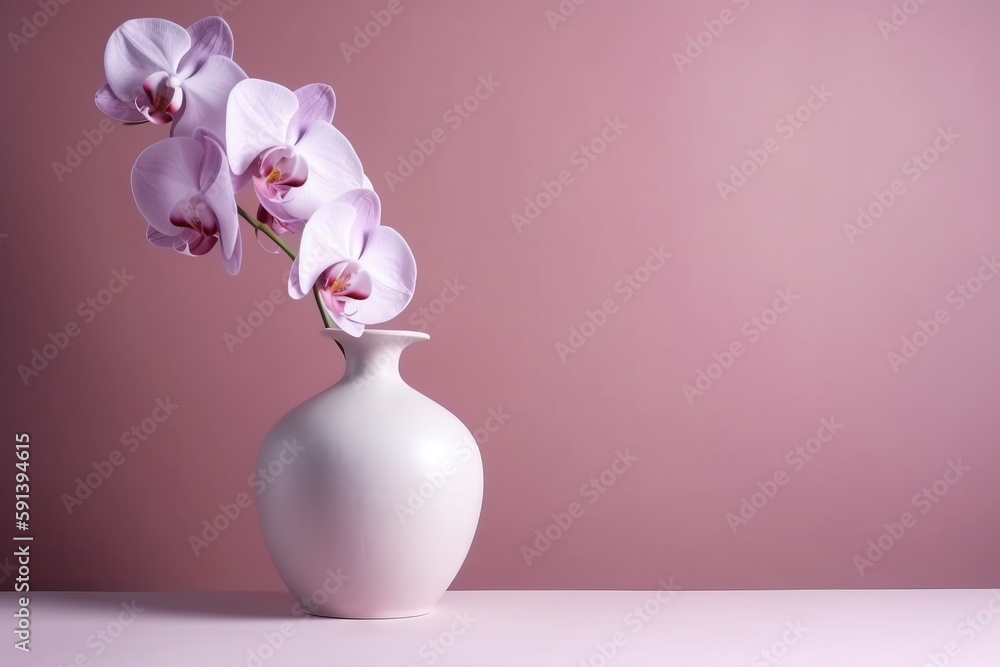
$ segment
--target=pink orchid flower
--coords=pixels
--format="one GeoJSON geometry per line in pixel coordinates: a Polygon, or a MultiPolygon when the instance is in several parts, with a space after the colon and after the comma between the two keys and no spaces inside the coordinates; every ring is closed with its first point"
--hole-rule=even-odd
{"type": "Polygon", "coordinates": [[[172,123],[171,135],[192,136],[198,127],[206,128],[219,137],[225,137],[226,104],[229,93],[238,82],[247,78],[241,68],[232,61],[233,37],[229,26],[220,17],[207,17],[186,28],[164,19],[137,19],[127,21],[114,31],[106,47],[104,62],[108,83],[96,93],[95,102],[103,112],[115,119],[132,123],[149,121],[155,124],[172,123]]]}
{"type": "Polygon", "coordinates": [[[242,255],[236,206],[228,161],[220,140],[206,130],[198,130],[193,137],[174,137],[162,140],[145,149],[138,157],[131,174],[132,191],[138,208],[148,224],[147,239],[151,244],[193,256],[205,255],[220,243],[225,268],[230,275],[236,275],[240,268],[242,255]]]}
{"type": "Polygon", "coordinates": [[[240,175],[250,175],[261,207],[266,211],[265,221],[277,232],[300,231],[306,221],[321,207],[348,191],[361,188],[371,189],[355,150],[345,136],[331,124],[335,108],[335,98],[332,88],[324,84],[310,84],[293,92],[276,83],[248,78],[234,87],[228,101],[226,143],[232,171],[240,175]]]}
{"type": "Polygon", "coordinates": [[[335,324],[349,334],[356,337],[363,333],[365,325],[385,322],[399,314],[408,304],[412,297],[416,279],[416,267],[413,255],[405,241],[395,230],[380,225],[380,201],[372,190],[357,189],[320,208],[304,226],[298,258],[293,262],[289,276],[289,294],[298,300],[308,295],[314,286],[318,289],[323,305],[335,324]]]}

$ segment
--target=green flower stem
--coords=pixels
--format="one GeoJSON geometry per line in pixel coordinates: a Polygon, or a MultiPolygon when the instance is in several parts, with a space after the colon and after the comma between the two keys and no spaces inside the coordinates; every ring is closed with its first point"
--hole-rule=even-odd
{"type": "MultiPolygon", "coordinates": [[[[238,214],[257,231],[263,233],[267,236],[293,261],[296,259],[296,254],[292,248],[275,232],[268,226],[257,220],[241,207],[237,206],[238,214]]],[[[314,286],[312,290],[325,327],[329,329],[335,328],[323,304],[318,289],[314,286]]]]}
{"type": "Polygon", "coordinates": [[[258,231],[267,235],[293,262],[296,258],[296,253],[284,241],[281,237],[268,226],[255,219],[241,207],[237,206],[238,214],[258,231]]]}
{"type": "MultiPolygon", "coordinates": [[[[326,328],[331,329],[335,328],[324,306],[318,289],[314,285],[313,292],[317,306],[319,310],[326,328]]],[[[340,346],[339,341],[337,346],[340,346]]]]}

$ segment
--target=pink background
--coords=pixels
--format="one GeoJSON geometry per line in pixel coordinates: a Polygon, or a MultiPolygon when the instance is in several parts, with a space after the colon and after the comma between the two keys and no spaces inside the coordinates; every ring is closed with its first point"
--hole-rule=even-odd
{"type": "MultiPolygon", "coordinates": [[[[339,97],[335,123],[353,142],[383,199],[384,222],[405,234],[421,272],[414,302],[392,327],[426,329],[432,340],[405,353],[404,377],[478,430],[496,408],[510,416],[484,443],[486,494],[481,526],[457,588],[653,588],[670,577],[684,588],[987,587],[1000,585],[1000,503],[998,431],[1000,281],[989,282],[960,308],[952,291],[1000,249],[997,2],[929,2],[885,39],[877,22],[891,20],[892,1],[586,2],[553,28],[546,15],[558,2],[410,2],[349,63],[340,47],[389,3],[245,2],[223,13],[236,34],[236,59],[249,74],[294,88],[313,81],[330,82],[339,97]],[[584,514],[529,566],[521,550],[575,500],[584,514]],[[390,189],[385,175],[438,126],[448,138],[403,182],[390,189]],[[905,191],[853,244],[843,228],[898,178],[905,191]],[[947,320],[909,362],[894,369],[887,357],[941,308],[947,320]],[[511,219],[565,169],[573,179],[520,234],[511,219]],[[614,287],[660,246],[673,255],[629,300],[614,287]],[[724,202],[716,184],[766,143],[777,150],[724,202]],[[556,349],[608,298],[615,310],[564,363],[556,349]],[[959,136],[915,182],[905,163],[932,145],[940,127],[959,136]],[[443,114],[475,91],[481,75],[501,84],[456,128],[443,114]],[[825,417],[844,425],[810,462],[785,457],[815,435],[825,417]],[[626,451],[638,460],[601,495],[580,489],[626,451]],[[832,93],[791,136],[777,121],[807,102],[813,85],[832,93]],[[608,118],[626,126],[594,161],[581,163],[573,154],[599,136],[608,118]],[[785,288],[798,299],[753,341],[752,324],[785,288]],[[705,29],[704,20],[719,33],[680,72],[673,56],[705,29]],[[761,483],[775,493],[744,526],[730,523],[761,483]],[[968,469],[931,502],[913,497],[943,477],[951,460],[968,469]],[[682,389],[701,369],[719,378],[690,403],[682,389]],[[857,561],[879,537],[891,549],[861,575],[857,561]],[[736,340],[744,350],[722,374],[708,366],[736,340]],[[906,511],[913,519],[899,540],[882,534],[906,511]],[[466,287],[452,303],[435,302],[450,279],[466,287]]],[[[13,433],[31,433],[33,585],[53,589],[281,589],[250,508],[197,557],[187,540],[248,486],[260,437],[284,411],[334,382],[343,367],[335,348],[320,336],[314,304],[285,302],[231,353],[223,338],[282,282],[287,260],[263,250],[246,234],[243,272],[229,280],[215,257],[196,261],[148,246],[129,191],[128,173],[138,151],[165,133],[161,127],[120,128],[103,135],[92,95],[103,82],[102,54],[108,35],[125,19],[157,14],[185,25],[219,10],[206,0],[159,3],[113,1],[65,4],[27,43],[3,50],[5,211],[0,226],[0,269],[5,284],[2,363],[3,507],[12,501],[13,433]],[[166,398],[181,406],[70,516],[61,499],[166,398]],[[23,383],[17,369],[71,320],[81,331],[38,376],[23,383]],[[123,267],[136,278],[91,322],[77,309],[123,267]],[[52,169],[87,133],[102,139],[61,182],[52,169]]],[[[0,26],[17,33],[38,4],[16,0],[0,8],[0,26]]]]}

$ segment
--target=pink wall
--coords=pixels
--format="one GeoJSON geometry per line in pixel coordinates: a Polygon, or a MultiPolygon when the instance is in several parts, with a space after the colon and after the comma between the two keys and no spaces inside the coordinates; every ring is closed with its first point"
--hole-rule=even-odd
{"type": "MultiPolygon", "coordinates": [[[[262,433],[288,408],[332,383],[343,368],[310,303],[285,302],[231,353],[225,337],[284,281],[285,258],[262,251],[247,235],[243,273],[229,280],[216,260],[194,261],[147,246],[127,178],[136,154],[164,130],[107,126],[90,99],[103,80],[102,53],[108,35],[124,19],[159,14],[185,25],[222,8],[236,35],[236,58],[249,74],[295,87],[314,81],[330,82],[338,93],[337,125],[352,139],[383,199],[384,221],[407,236],[420,267],[417,295],[394,327],[426,329],[433,339],[406,352],[404,376],[475,428],[495,427],[483,444],[487,492],[480,530],[457,588],[651,588],[670,577],[685,588],[1000,586],[1000,503],[998,431],[1000,288],[1000,265],[1000,171],[998,3],[990,1],[821,1],[586,2],[562,18],[558,2],[410,2],[349,62],[340,46],[390,3],[260,2],[52,2],[59,12],[3,56],[5,213],[0,221],[0,269],[5,283],[2,362],[5,506],[11,496],[13,433],[30,431],[36,587],[68,589],[279,589],[251,508],[196,557],[187,538],[245,490],[262,433]],[[115,449],[122,465],[70,515],[61,499],[115,449]],[[79,332],[27,386],[16,369],[71,322],[79,332]],[[542,554],[526,558],[523,548],[575,501],[583,513],[542,554]],[[447,139],[406,178],[389,186],[386,175],[439,126],[447,139]],[[153,415],[159,398],[179,405],[143,442],[121,434],[153,415]],[[87,155],[59,179],[53,167],[77,143],[87,155]],[[121,268],[133,277],[119,294],[101,293],[121,268]],[[544,207],[533,221],[512,221],[529,198],[544,207]],[[871,539],[890,549],[876,562],[862,563],[871,539]],[[882,215],[852,232],[860,206],[877,212],[882,215]],[[737,520],[743,499],[763,506],[746,521],[737,520]],[[903,336],[921,345],[902,365],[903,336]],[[111,296],[98,313],[85,300],[111,296]],[[449,280],[462,287],[446,306],[449,280]]],[[[13,0],[1,8],[3,32],[20,32],[39,4],[13,0]]]]}

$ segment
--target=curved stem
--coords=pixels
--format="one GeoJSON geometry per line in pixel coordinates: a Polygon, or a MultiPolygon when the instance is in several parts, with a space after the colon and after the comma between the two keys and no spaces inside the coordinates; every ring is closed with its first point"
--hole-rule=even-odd
{"type": "MultiPolygon", "coordinates": [[[[267,236],[293,261],[296,259],[296,254],[292,248],[276,233],[268,226],[257,220],[241,207],[237,206],[238,214],[257,231],[262,232],[267,236]]],[[[312,290],[325,327],[329,329],[335,328],[322,302],[318,289],[314,286],[312,290]]]]}
{"type": "MultiPolygon", "coordinates": [[[[316,301],[316,303],[322,317],[324,324],[327,329],[332,329],[336,328],[330,318],[326,309],[323,304],[318,288],[315,285],[312,290],[316,301]]],[[[343,346],[340,342],[335,340],[337,346],[346,359],[346,352],[343,346]]]]}
{"type": "Polygon", "coordinates": [[[296,256],[295,252],[291,248],[283,239],[269,227],[257,220],[241,207],[237,206],[238,214],[258,231],[262,232],[270,238],[290,259],[295,260],[296,256]]]}
{"type": "Polygon", "coordinates": [[[319,310],[326,328],[330,329],[335,328],[323,304],[318,288],[314,286],[312,290],[319,310]]]}

